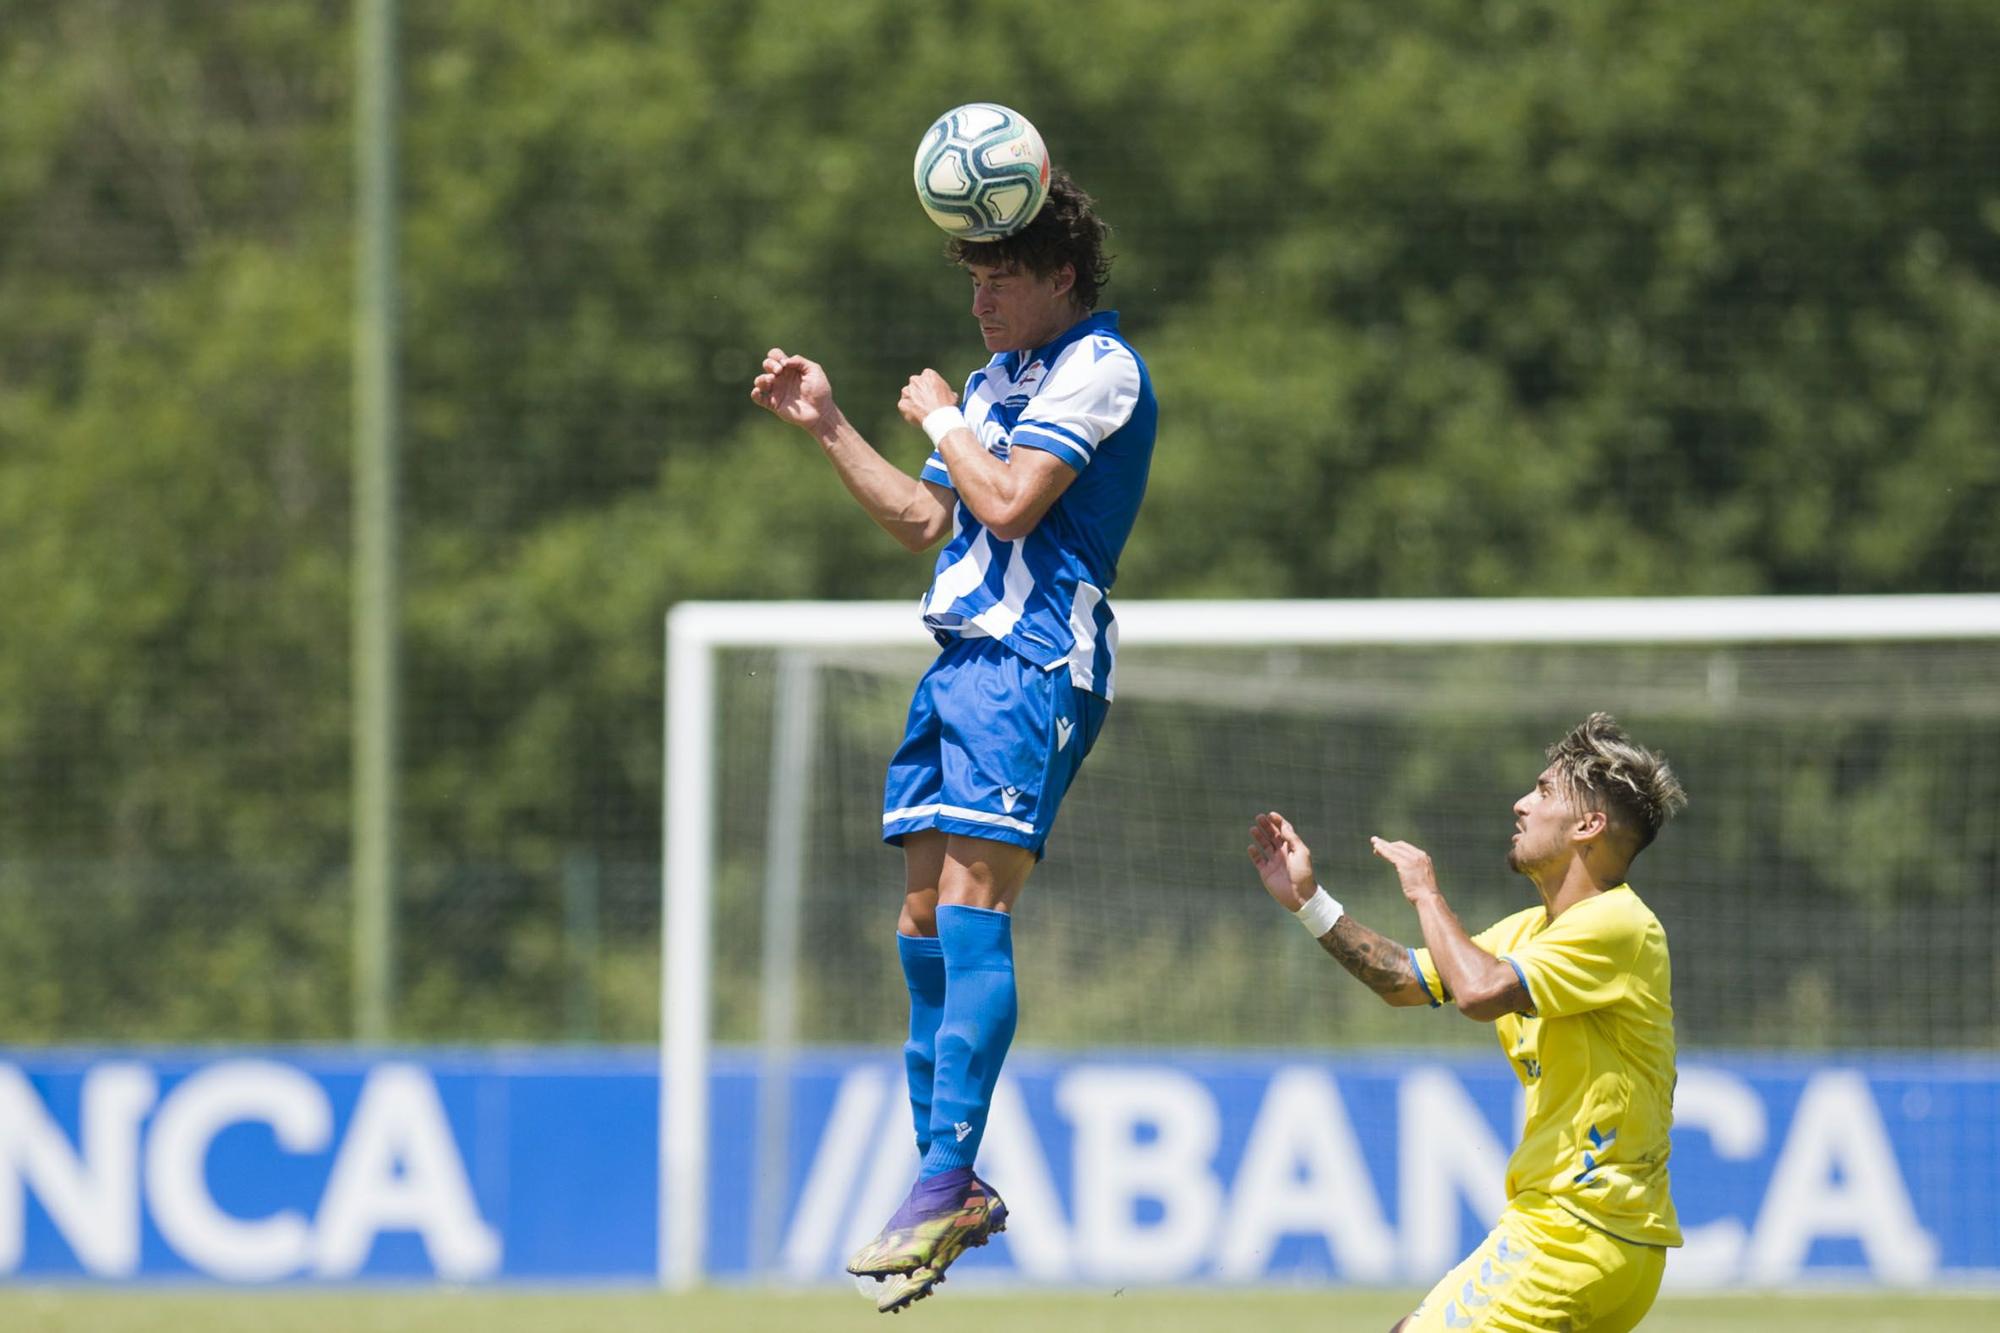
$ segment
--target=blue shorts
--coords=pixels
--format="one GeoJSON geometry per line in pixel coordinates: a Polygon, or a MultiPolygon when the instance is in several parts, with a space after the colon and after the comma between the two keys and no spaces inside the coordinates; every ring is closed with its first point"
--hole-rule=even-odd
{"type": "Polygon", "coordinates": [[[1073,686],[1067,668],[1042,669],[993,639],[959,639],[946,646],[919,682],[910,707],[905,737],[890,763],[884,792],[883,839],[897,845],[909,833],[929,829],[1005,842],[1032,849],[1039,858],[1061,802],[1098,735],[1110,704],[1105,699],[1073,686]]]}

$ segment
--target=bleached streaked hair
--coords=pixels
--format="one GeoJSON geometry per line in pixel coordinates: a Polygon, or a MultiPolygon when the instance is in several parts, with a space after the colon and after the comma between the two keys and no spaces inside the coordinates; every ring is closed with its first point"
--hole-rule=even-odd
{"type": "Polygon", "coordinates": [[[1623,824],[1635,838],[1634,854],[1650,844],[1666,821],[1686,804],[1686,793],[1664,757],[1634,743],[1610,713],[1594,712],[1546,752],[1575,810],[1604,812],[1615,824],[1623,824]]]}

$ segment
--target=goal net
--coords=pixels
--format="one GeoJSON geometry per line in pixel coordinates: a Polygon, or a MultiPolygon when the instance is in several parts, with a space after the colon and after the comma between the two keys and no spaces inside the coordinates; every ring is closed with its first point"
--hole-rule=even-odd
{"type": "MultiPolygon", "coordinates": [[[[1282,810],[1311,845],[1322,880],[1360,921],[1412,944],[1420,938],[1391,870],[1368,854],[1369,834],[1409,840],[1432,852],[1445,893],[1473,931],[1533,901],[1532,889],[1504,867],[1514,800],[1534,782],[1546,747],[1592,710],[1607,709],[1676,766],[1690,806],[1635,867],[1633,880],[1673,940],[1679,1041],[1684,1049],[1992,1047],[2000,1028],[2000,597],[1122,604],[1117,702],[1017,909],[1018,1047],[1426,1047],[1490,1042],[1480,1026],[1396,1014],[1309,949],[1264,895],[1244,855],[1253,813],[1282,810]]],[[[670,620],[666,925],[667,1171],[682,1209],[700,1207],[676,1172],[697,1171],[709,1043],[900,1045],[907,1008],[893,937],[902,884],[901,853],[879,841],[882,778],[916,679],[936,651],[908,605],[683,605],[670,620]]]]}

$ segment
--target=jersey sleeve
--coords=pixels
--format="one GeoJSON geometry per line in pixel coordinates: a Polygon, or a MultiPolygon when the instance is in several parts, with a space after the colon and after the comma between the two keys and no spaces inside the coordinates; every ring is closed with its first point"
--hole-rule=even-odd
{"type": "Polygon", "coordinates": [[[1614,911],[1583,911],[1573,908],[1536,936],[1499,955],[1514,967],[1529,993],[1535,1015],[1553,1018],[1588,1012],[1614,1003],[1625,996],[1645,924],[1631,915],[1614,911]]]}
{"type": "MultiPolygon", "coordinates": [[[[1426,946],[1409,950],[1413,966],[1432,1008],[1436,1008],[1451,998],[1429,950],[1426,946]]],[[[1509,918],[1488,928],[1472,938],[1472,942],[1486,952],[1497,954],[1512,933],[1509,927],[1514,918],[1509,918]]]]}
{"type": "Polygon", "coordinates": [[[1429,949],[1423,946],[1408,950],[1420,984],[1431,1007],[1438,1008],[1448,997],[1441,976],[1437,970],[1429,949]]]}
{"type": "Polygon", "coordinates": [[[1107,334],[1094,334],[1080,339],[1060,357],[1045,385],[1024,410],[1010,435],[1010,444],[1051,452],[1079,473],[1089,466],[1101,442],[1130,421],[1139,401],[1142,381],[1137,359],[1123,343],[1107,334]]]}
{"type": "Polygon", "coordinates": [[[929,482],[956,491],[940,451],[934,448],[919,474],[922,481],[929,482]]]}

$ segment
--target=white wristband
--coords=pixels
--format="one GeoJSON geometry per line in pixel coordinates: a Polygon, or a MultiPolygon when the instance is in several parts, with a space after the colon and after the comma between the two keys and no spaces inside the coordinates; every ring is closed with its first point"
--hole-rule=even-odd
{"type": "Polygon", "coordinates": [[[1341,903],[1326,892],[1323,887],[1316,886],[1316,893],[1292,914],[1295,918],[1316,941],[1333,927],[1344,913],[1341,903]]]}
{"type": "Polygon", "coordinates": [[[969,429],[968,423],[960,408],[954,405],[939,408],[926,415],[922,422],[922,428],[935,446],[940,445],[943,437],[955,429],[969,429]]]}

